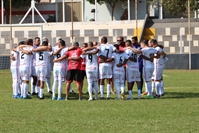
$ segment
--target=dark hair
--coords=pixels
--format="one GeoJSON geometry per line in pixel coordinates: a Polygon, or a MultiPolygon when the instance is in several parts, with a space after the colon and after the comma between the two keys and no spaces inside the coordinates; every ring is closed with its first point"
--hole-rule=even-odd
{"type": "Polygon", "coordinates": [[[24,41],[21,41],[20,43],[19,41],[18,47],[19,45],[23,45],[27,42],[24,41]]]}
{"type": "Polygon", "coordinates": [[[35,41],[37,39],[41,40],[40,39],[39,37],[35,37],[35,41]]]}
{"type": "Polygon", "coordinates": [[[150,42],[151,43],[157,44],[157,40],[155,39],[151,39],[150,42]]]}
{"type": "Polygon", "coordinates": [[[48,42],[47,41],[43,41],[42,44],[44,46],[48,46],[48,42]]]}
{"type": "Polygon", "coordinates": [[[33,45],[33,39],[27,39],[26,42],[27,45],[33,45]]]}
{"type": "Polygon", "coordinates": [[[115,46],[118,51],[119,49],[119,45],[118,44],[114,44],[114,48],[115,46]]]}
{"type": "Polygon", "coordinates": [[[61,39],[59,39],[59,41],[61,45],[61,46],[65,46],[65,41],[61,39]]]}
{"type": "Polygon", "coordinates": [[[125,39],[121,36],[117,37],[120,38],[123,42],[124,40],[125,39]]]}
{"type": "Polygon", "coordinates": [[[134,39],[136,42],[138,40],[137,36],[133,36],[132,39],[134,39]]]}
{"type": "Polygon", "coordinates": [[[83,46],[84,44],[87,48],[88,44],[87,43],[83,43],[83,46]]]}
{"type": "Polygon", "coordinates": [[[106,38],[105,36],[101,38],[101,42],[103,43],[107,43],[108,42],[107,37],[106,38]]]}
{"type": "Polygon", "coordinates": [[[130,46],[132,43],[132,41],[130,40],[126,40],[126,43],[129,43],[130,46]]]}
{"type": "Polygon", "coordinates": [[[89,46],[93,47],[93,42],[88,42],[88,46],[89,46]]]}
{"type": "Polygon", "coordinates": [[[148,40],[143,40],[140,42],[148,46],[148,40]]]}

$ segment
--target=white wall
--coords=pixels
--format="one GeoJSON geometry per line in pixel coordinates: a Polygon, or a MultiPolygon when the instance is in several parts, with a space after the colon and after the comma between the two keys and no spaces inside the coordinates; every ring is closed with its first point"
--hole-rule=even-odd
{"type": "MultiPolygon", "coordinates": [[[[100,5],[98,4],[97,4],[97,21],[111,21],[111,12],[112,8],[105,4],[100,5]]],[[[84,21],[88,21],[92,18],[94,18],[94,14],[92,12],[91,14],[91,9],[94,9],[95,7],[96,6],[91,4],[86,0],[84,0],[84,21]]],[[[138,19],[144,19],[147,12],[146,5],[146,0],[138,0],[138,19]]],[[[124,9],[122,7],[122,2],[118,2],[120,3],[117,3],[115,8],[114,15],[114,20],[120,20],[121,15],[122,16],[124,9]]],[[[130,15],[130,19],[133,20],[135,19],[135,5],[133,0],[131,0],[130,3],[131,11],[130,15]]]]}

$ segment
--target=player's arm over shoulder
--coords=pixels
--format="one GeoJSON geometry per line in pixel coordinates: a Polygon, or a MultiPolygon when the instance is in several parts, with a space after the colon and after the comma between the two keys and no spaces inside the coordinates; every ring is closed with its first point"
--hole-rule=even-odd
{"type": "Polygon", "coordinates": [[[33,47],[31,46],[25,45],[21,45],[18,47],[20,51],[21,51],[25,54],[32,54],[32,51],[33,47]],[[24,47],[30,48],[30,51],[24,49],[24,47]]]}

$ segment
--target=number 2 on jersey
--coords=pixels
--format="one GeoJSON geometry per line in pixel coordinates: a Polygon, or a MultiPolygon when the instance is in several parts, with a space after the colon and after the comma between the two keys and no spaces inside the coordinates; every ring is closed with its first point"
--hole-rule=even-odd
{"type": "Polygon", "coordinates": [[[21,59],[24,59],[24,54],[25,53],[21,52],[21,59]]]}
{"type": "Polygon", "coordinates": [[[89,53],[88,58],[90,61],[91,63],[92,61],[92,55],[90,54],[89,53]]]}

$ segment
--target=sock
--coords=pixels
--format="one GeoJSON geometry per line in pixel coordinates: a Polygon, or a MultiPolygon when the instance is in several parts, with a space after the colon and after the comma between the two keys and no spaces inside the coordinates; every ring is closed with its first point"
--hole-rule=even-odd
{"type": "Polygon", "coordinates": [[[92,99],[92,83],[90,82],[88,82],[88,89],[89,95],[89,99],[92,99]]]}
{"type": "Polygon", "coordinates": [[[164,81],[163,80],[159,83],[161,84],[160,87],[161,85],[160,89],[161,87],[160,91],[161,90],[160,94],[161,93],[160,95],[164,94],[164,81]]]}
{"type": "Polygon", "coordinates": [[[23,85],[25,86],[25,98],[28,94],[28,84],[23,85]]]}
{"type": "Polygon", "coordinates": [[[45,82],[46,81],[47,90],[49,93],[50,89],[50,84],[51,86],[50,82],[50,78],[46,78],[45,82]]]}
{"type": "Polygon", "coordinates": [[[157,86],[155,86],[155,82],[156,81],[152,82],[152,94],[154,92],[154,88],[157,86]]]}
{"type": "Polygon", "coordinates": [[[70,84],[70,92],[73,92],[72,87],[70,84]]]}
{"type": "Polygon", "coordinates": [[[16,88],[16,82],[14,82],[12,83],[13,91],[13,95],[16,96],[17,95],[16,88]]]}
{"type": "Polygon", "coordinates": [[[56,92],[56,89],[58,82],[59,81],[54,80],[52,91],[52,97],[57,97],[55,96],[56,92]]]}
{"type": "Polygon", "coordinates": [[[124,85],[122,82],[120,85],[121,91],[121,93],[124,93],[124,88],[125,90],[124,85]]]}
{"type": "Polygon", "coordinates": [[[40,88],[41,87],[37,86],[37,91],[39,97],[40,95],[40,88]]]}
{"type": "Polygon", "coordinates": [[[44,89],[39,88],[41,89],[40,90],[39,97],[42,98],[43,97],[44,89]]]}
{"type": "Polygon", "coordinates": [[[110,84],[107,84],[107,97],[110,98],[110,84]]]}
{"type": "Polygon", "coordinates": [[[138,98],[140,98],[141,92],[141,86],[138,86],[138,98]]]}
{"type": "Polygon", "coordinates": [[[18,91],[19,87],[18,85],[19,85],[16,81],[14,85],[16,86],[14,86],[15,88],[14,94],[15,93],[14,95],[18,95],[18,91]]]}
{"type": "Polygon", "coordinates": [[[58,98],[61,98],[62,90],[62,81],[59,81],[58,86],[58,98]]]}
{"type": "Polygon", "coordinates": [[[160,82],[155,82],[156,94],[156,95],[160,95],[160,89],[161,85],[160,82]]]}
{"type": "Polygon", "coordinates": [[[93,84],[95,91],[95,98],[98,98],[98,82],[94,82],[93,84]]]}
{"type": "Polygon", "coordinates": [[[147,83],[147,87],[148,95],[152,96],[152,86],[150,81],[148,82],[147,83]]]}
{"type": "Polygon", "coordinates": [[[133,98],[132,94],[132,90],[128,90],[129,96],[129,98],[133,98]]]}
{"type": "Polygon", "coordinates": [[[21,83],[17,83],[18,85],[18,94],[21,94],[21,83]]]}
{"type": "Polygon", "coordinates": [[[119,82],[114,82],[114,83],[116,90],[117,98],[120,98],[120,91],[119,86],[119,82]]]}
{"type": "Polygon", "coordinates": [[[100,85],[100,97],[103,97],[104,87],[104,85],[100,85]]]}
{"type": "Polygon", "coordinates": [[[35,85],[31,85],[31,93],[35,92],[35,85]]]}
{"type": "Polygon", "coordinates": [[[21,96],[24,97],[25,97],[25,85],[22,81],[21,90],[21,96]]]}
{"type": "Polygon", "coordinates": [[[145,92],[148,92],[147,83],[146,81],[145,84],[145,92]]]}
{"type": "Polygon", "coordinates": [[[40,91],[40,87],[39,86],[35,86],[35,92],[39,94],[40,91]]]}

